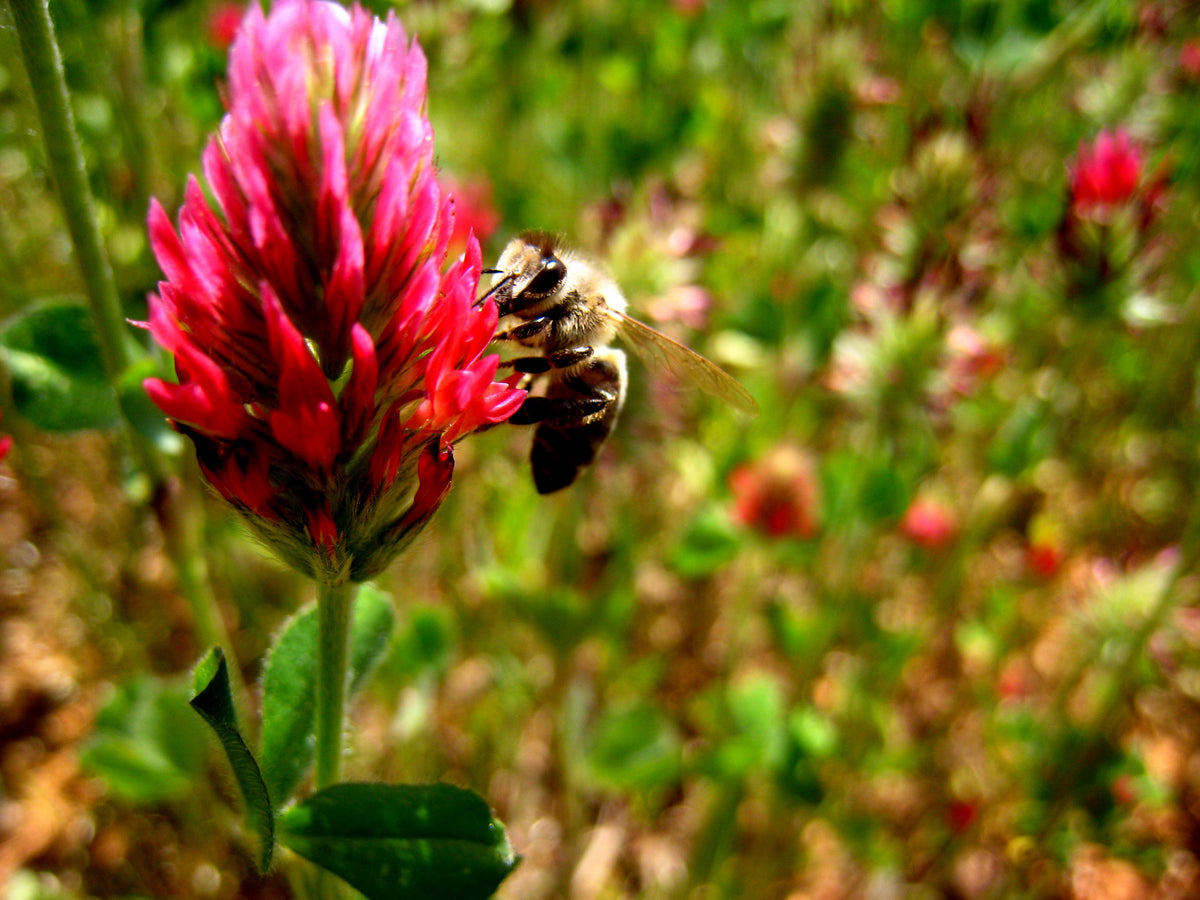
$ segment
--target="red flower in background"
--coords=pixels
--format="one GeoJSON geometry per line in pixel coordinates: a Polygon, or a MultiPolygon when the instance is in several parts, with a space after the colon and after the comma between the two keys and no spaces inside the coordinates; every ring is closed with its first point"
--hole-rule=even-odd
{"type": "Polygon", "coordinates": [[[732,517],[739,523],[773,537],[793,536],[805,538],[813,536],[817,532],[818,519],[819,489],[814,467],[808,456],[796,448],[785,445],[774,449],[757,462],[739,467],[730,474],[729,484],[733,497],[732,517]]]}
{"type": "Polygon", "coordinates": [[[1074,213],[1084,216],[1102,212],[1133,199],[1142,176],[1143,159],[1141,151],[1122,128],[1114,132],[1102,131],[1091,146],[1081,143],[1074,165],[1070,167],[1071,203],[1074,213]]]}
{"type": "Polygon", "coordinates": [[[323,581],[363,580],[379,572],[431,516],[451,484],[453,442],[481,427],[504,420],[521,404],[524,393],[496,380],[498,357],[484,354],[498,320],[493,303],[475,304],[481,262],[477,240],[467,237],[465,257],[442,271],[453,225],[451,204],[435,176],[432,130],[425,112],[426,60],[392,15],[385,24],[361,9],[310,0],[283,0],[267,18],[252,5],[230,49],[227,115],[203,153],[204,170],[215,206],[191,177],[176,231],[160,204],[153,202],[148,221],[153,249],[166,277],[150,300],[148,327],[157,341],[174,355],[178,384],[150,378],[145,387],[154,401],[193,442],[205,477],[290,564],[323,581]]]}
{"type": "Polygon", "coordinates": [[[945,817],[947,825],[953,832],[960,834],[968,830],[977,820],[980,809],[979,803],[972,800],[957,800],[949,803],[945,811],[945,817]]]}
{"type": "Polygon", "coordinates": [[[1053,519],[1041,513],[1029,523],[1027,531],[1027,541],[1025,550],[1026,564],[1029,571],[1036,576],[1043,579],[1050,579],[1057,575],[1066,559],[1066,547],[1060,525],[1053,519]]]}
{"type": "Polygon", "coordinates": [[[246,10],[243,4],[235,2],[220,2],[209,10],[206,22],[206,35],[210,44],[219,50],[224,51],[229,47],[236,35],[246,10]]]}
{"type": "Polygon", "coordinates": [[[1059,572],[1064,560],[1063,548],[1057,543],[1049,539],[1041,539],[1029,543],[1026,548],[1026,563],[1031,572],[1040,578],[1047,579],[1053,578],[1059,572]]]}

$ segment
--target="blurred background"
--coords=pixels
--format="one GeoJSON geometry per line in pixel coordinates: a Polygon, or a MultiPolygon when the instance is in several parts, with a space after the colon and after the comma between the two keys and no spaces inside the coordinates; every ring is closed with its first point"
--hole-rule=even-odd
{"type": "MultiPolygon", "coordinates": [[[[397,600],[398,630],[384,662],[354,709],[350,777],[458,782],[487,796],[525,860],[499,891],[502,899],[1183,898],[1200,896],[1200,599],[1197,586],[1200,290],[1200,5],[1190,0],[816,0],[464,0],[397,4],[394,11],[427,52],[438,160],[458,199],[459,225],[475,229],[490,261],[516,231],[547,228],[605,261],[641,318],[719,362],[758,398],[754,420],[635,361],[623,419],[594,468],[565,493],[538,497],[528,472],[529,429],[498,427],[461,445],[453,492],[421,541],[378,582],[397,600]]],[[[82,288],[52,188],[7,7],[0,14],[0,297],[4,430],[16,439],[0,476],[0,890],[7,899],[290,897],[283,877],[257,878],[238,829],[235,793],[187,700],[187,672],[203,651],[97,365],[71,311],[82,288]],[[38,331],[70,336],[54,366],[27,352],[38,331]]],[[[242,8],[193,0],[51,0],[89,171],[128,315],[138,319],[159,276],[143,226],[150,195],[173,213],[220,110],[224,58],[242,8]]],[[[272,635],[312,590],[249,540],[237,519],[210,502],[207,563],[245,675],[253,683],[272,635]]],[[[176,458],[193,490],[199,483],[188,449],[176,458]]]]}

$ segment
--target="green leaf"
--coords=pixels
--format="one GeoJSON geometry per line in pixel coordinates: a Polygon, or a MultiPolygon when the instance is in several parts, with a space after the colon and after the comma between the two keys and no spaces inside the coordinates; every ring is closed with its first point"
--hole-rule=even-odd
{"type": "Polygon", "coordinates": [[[118,422],[118,411],[116,398],[104,372],[89,310],[74,298],[55,298],[35,304],[0,326],[0,357],[9,371],[14,402],[20,413],[39,428],[57,432],[110,428],[118,422]]]}
{"type": "Polygon", "coordinates": [[[1050,451],[1053,441],[1053,436],[1044,404],[1034,398],[1022,397],[1014,404],[1008,418],[1000,426],[987,451],[987,458],[993,469],[1012,478],[1018,476],[1040,462],[1050,451]]]}
{"type": "Polygon", "coordinates": [[[393,643],[393,649],[388,664],[389,676],[407,680],[416,679],[426,672],[443,673],[448,669],[454,658],[457,637],[454,617],[446,607],[431,605],[412,605],[407,607],[405,617],[393,643]]]}
{"type": "Polygon", "coordinates": [[[740,550],[741,538],[723,510],[715,506],[710,506],[701,511],[689,524],[681,541],[672,552],[670,562],[672,568],[686,578],[702,578],[710,576],[731,562],[740,550]]]}
{"type": "MultiPolygon", "coordinates": [[[[315,751],[314,729],[317,640],[317,615],[315,606],[309,606],[289,620],[272,646],[263,675],[262,734],[260,753],[263,774],[271,797],[277,806],[284,806],[312,765],[315,751]]],[[[356,691],[385,651],[395,623],[393,604],[388,595],[370,585],[362,585],[355,599],[350,641],[351,692],[356,691]]]]}
{"type": "Polygon", "coordinates": [[[259,841],[259,870],[264,873],[269,869],[274,849],[274,811],[258,765],[239,730],[224,653],[218,648],[212,648],[196,669],[196,693],[190,704],[209,725],[219,740],[229,761],[244,802],[247,828],[259,841]]]}
{"type": "Polygon", "coordinates": [[[606,785],[644,790],[670,783],[679,777],[682,764],[682,742],[673,724],[659,709],[648,703],[638,703],[605,712],[596,725],[590,737],[586,754],[586,764],[593,778],[606,785]]]}
{"type": "Polygon", "coordinates": [[[395,785],[349,782],[336,784],[304,800],[281,817],[281,842],[298,854],[344,879],[371,900],[425,900],[430,897],[444,897],[456,900],[486,900],[518,863],[501,824],[493,818],[485,801],[475,793],[449,785],[395,785]]]}
{"type": "Polygon", "coordinates": [[[782,759],[786,748],[786,708],[781,686],[773,677],[763,674],[754,674],[711,695],[707,698],[711,749],[699,759],[699,769],[717,780],[734,780],[744,778],[754,771],[775,769],[782,759]]]}
{"type": "Polygon", "coordinates": [[[187,708],[188,691],[185,685],[141,674],[119,686],[100,711],[93,735],[81,754],[81,764],[86,770],[103,779],[113,793],[135,803],[154,803],[180,796],[189,791],[202,772],[208,748],[204,727],[187,708]]]}
{"type": "Polygon", "coordinates": [[[177,455],[182,451],[184,441],[180,434],[171,428],[165,415],[151,400],[142,385],[146,379],[160,374],[157,363],[151,357],[146,357],[132,364],[121,376],[116,387],[118,402],[128,421],[136,430],[166,454],[177,455]]]}

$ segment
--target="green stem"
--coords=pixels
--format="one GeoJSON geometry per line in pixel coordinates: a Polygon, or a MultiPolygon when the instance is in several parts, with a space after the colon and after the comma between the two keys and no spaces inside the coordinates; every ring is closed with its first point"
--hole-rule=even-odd
{"type": "Polygon", "coordinates": [[[740,778],[727,782],[713,785],[713,793],[710,798],[706,818],[697,837],[689,871],[688,888],[681,896],[691,896],[702,891],[706,896],[721,897],[728,896],[727,886],[715,886],[713,882],[721,865],[728,857],[736,832],[737,810],[745,794],[745,786],[740,778]]]}
{"type": "Polygon", "coordinates": [[[206,559],[202,551],[204,517],[199,505],[201,499],[196,490],[186,488],[179,478],[172,476],[162,486],[155,499],[155,510],[167,553],[173,563],[180,593],[188,600],[192,612],[194,632],[202,648],[219,645],[226,656],[232,690],[239,713],[244,714],[249,711],[248,694],[238,659],[211,586],[206,559]]]}
{"type": "MultiPolygon", "coordinates": [[[[101,358],[109,383],[115,391],[132,360],[128,330],[111,264],[104,243],[76,131],[60,53],[46,0],[11,0],[10,4],[25,66],[41,124],[47,157],[87,293],[101,358]]],[[[191,605],[198,634],[202,641],[219,645],[226,651],[239,701],[246,708],[240,672],[206,575],[201,546],[202,529],[199,506],[174,483],[162,454],[127,418],[123,405],[118,403],[134,454],[149,479],[166,545],[178,574],[180,589],[191,605]]]]}
{"type": "Polygon", "coordinates": [[[348,659],[350,624],[357,585],[349,583],[334,586],[319,584],[317,600],[318,625],[317,674],[315,712],[316,757],[315,762],[315,787],[319,790],[338,782],[340,772],[345,702],[349,676],[348,659]]]}
{"type": "MultiPolygon", "coordinates": [[[[103,241],[76,131],[60,54],[46,0],[11,0],[11,8],[43,135],[49,167],[58,188],[59,197],[89,300],[102,361],[111,383],[116,384],[131,362],[126,323],[115,279],[103,241]]],[[[129,434],[142,467],[157,485],[165,480],[167,467],[152,444],[130,426],[129,434]]]]}

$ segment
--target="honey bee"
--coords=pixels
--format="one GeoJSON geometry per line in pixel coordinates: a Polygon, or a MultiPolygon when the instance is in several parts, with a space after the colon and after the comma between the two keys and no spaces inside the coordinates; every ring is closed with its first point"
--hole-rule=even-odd
{"type": "Polygon", "coordinates": [[[625,353],[608,345],[619,337],[649,362],[753,415],[758,404],[738,382],[706,358],[626,314],[627,302],[615,282],[583,256],[562,246],[555,237],[541,232],[525,232],[508,243],[499,259],[489,295],[495,301],[501,318],[495,341],[510,342],[538,352],[508,360],[506,364],[526,376],[530,388],[542,384],[545,389],[530,395],[508,422],[520,425],[537,425],[531,451],[531,468],[537,492],[545,495],[569,486],[592,461],[614,427],[624,402],[627,379],[625,353]]]}

